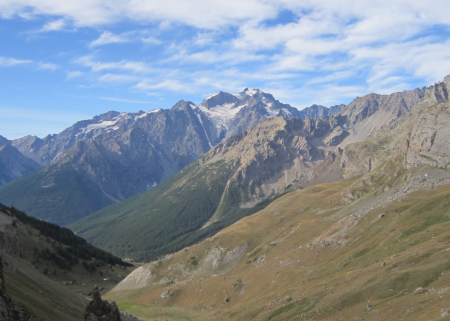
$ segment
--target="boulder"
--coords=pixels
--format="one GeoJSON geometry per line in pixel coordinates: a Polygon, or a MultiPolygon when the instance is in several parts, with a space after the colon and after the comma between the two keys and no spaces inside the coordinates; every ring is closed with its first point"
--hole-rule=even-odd
{"type": "Polygon", "coordinates": [[[119,309],[114,301],[110,303],[106,300],[102,300],[100,292],[98,286],[95,286],[93,292],[93,300],[89,304],[86,309],[84,316],[84,321],[122,321],[119,309]]]}

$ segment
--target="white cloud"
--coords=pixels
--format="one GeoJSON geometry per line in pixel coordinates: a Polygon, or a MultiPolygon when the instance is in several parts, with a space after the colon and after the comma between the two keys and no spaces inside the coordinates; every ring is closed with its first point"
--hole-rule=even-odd
{"type": "Polygon", "coordinates": [[[67,80],[80,77],[84,75],[84,73],[80,71],[69,71],[67,74],[66,78],[67,80]]]}
{"type": "Polygon", "coordinates": [[[55,64],[51,63],[39,63],[38,65],[39,69],[43,69],[47,70],[54,71],[59,68],[59,66],[55,64]]]}
{"type": "Polygon", "coordinates": [[[161,44],[162,42],[156,38],[149,36],[151,37],[141,38],[141,41],[146,44],[161,44]]]}
{"type": "Polygon", "coordinates": [[[58,20],[52,21],[45,24],[39,31],[40,32],[61,31],[65,26],[65,22],[64,19],[60,19],[58,20]]]}
{"type": "Polygon", "coordinates": [[[28,64],[34,62],[30,60],[20,60],[13,58],[5,57],[1,57],[0,55],[0,66],[8,67],[21,64],[28,64]]]}
{"type": "Polygon", "coordinates": [[[147,23],[152,20],[161,22],[160,28],[167,28],[173,22],[187,24],[199,28],[218,29],[223,26],[230,25],[237,25],[246,20],[260,20],[276,16],[277,11],[275,9],[277,5],[268,4],[262,1],[254,0],[248,0],[244,2],[237,0],[222,1],[218,0],[198,0],[188,1],[176,0],[158,1],[136,0],[115,1],[101,0],[62,1],[56,0],[2,0],[0,4],[0,15],[4,18],[19,16],[29,19],[46,15],[63,17],[74,22],[78,26],[95,26],[109,24],[123,19],[147,23]]]}
{"type": "Polygon", "coordinates": [[[137,78],[133,76],[118,74],[113,74],[110,73],[103,75],[98,78],[99,82],[114,83],[122,83],[126,82],[135,81],[137,78]]]}
{"type": "MultiPolygon", "coordinates": [[[[98,0],[65,1],[49,0],[0,0],[0,16],[7,18],[18,16],[28,19],[42,18],[53,19],[42,28],[48,31],[64,29],[66,24],[77,26],[108,26],[123,21],[153,26],[153,32],[130,31],[118,34],[106,31],[89,44],[92,48],[111,43],[140,42],[144,44],[161,44],[156,49],[168,54],[154,58],[151,65],[143,61],[134,61],[126,57],[111,62],[99,61],[93,56],[80,57],[75,63],[88,69],[100,83],[137,82],[135,88],[146,91],[159,90],[186,92],[208,92],[213,89],[232,90],[247,86],[246,82],[260,82],[282,98],[307,101],[314,95],[323,102],[334,101],[370,91],[384,92],[406,86],[415,78],[433,82],[450,73],[450,42],[448,38],[450,7],[447,0],[435,0],[432,5],[422,0],[382,0],[378,1],[358,0],[331,1],[327,0],[228,0],[168,0],[164,2],[141,0],[126,0],[120,1],[98,0]],[[267,20],[275,18],[283,10],[291,10],[294,14],[293,21],[283,24],[275,24],[267,20]],[[184,28],[190,26],[191,35],[182,40],[170,39],[171,31],[184,28]],[[358,86],[349,85],[351,78],[360,76],[358,86]],[[146,78],[151,72],[158,81],[146,78]],[[447,30],[441,34],[435,31],[440,28],[447,30]]],[[[32,62],[0,57],[0,65],[5,66],[32,62]]],[[[67,73],[68,80],[82,75],[80,71],[67,73]]]]}
{"type": "Polygon", "coordinates": [[[105,62],[95,61],[92,56],[84,56],[75,60],[75,64],[76,63],[83,66],[91,68],[92,71],[97,72],[105,70],[115,70],[113,69],[130,71],[136,73],[149,73],[153,71],[146,63],[142,62],[130,61],[124,60],[117,62],[105,62]]]}
{"type": "Polygon", "coordinates": [[[177,80],[170,79],[157,83],[152,82],[152,80],[148,79],[144,79],[134,87],[142,91],[163,90],[178,92],[195,92],[195,87],[190,84],[181,82],[177,80]]]}
{"type": "Polygon", "coordinates": [[[142,104],[148,104],[151,102],[142,101],[132,100],[119,98],[113,97],[99,97],[97,98],[110,101],[121,102],[127,103],[142,104]]]}
{"type": "Polygon", "coordinates": [[[124,43],[132,41],[125,35],[116,35],[111,33],[111,32],[106,31],[102,33],[102,34],[99,38],[91,42],[90,45],[92,47],[99,46],[112,43],[124,43]]]}

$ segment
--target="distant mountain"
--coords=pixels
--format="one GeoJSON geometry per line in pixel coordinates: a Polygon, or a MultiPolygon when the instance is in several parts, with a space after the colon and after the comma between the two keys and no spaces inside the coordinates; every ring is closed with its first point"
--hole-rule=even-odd
{"type": "Polygon", "coordinates": [[[346,105],[344,104],[337,105],[329,107],[330,108],[320,105],[313,104],[312,106],[300,110],[300,118],[303,120],[307,118],[321,118],[338,114],[346,105]]]}
{"type": "MultiPolygon", "coordinates": [[[[292,188],[304,187],[362,175],[379,166],[395,153],[405,153],[407,162],[404,166],[414,166],[419,162],[445,168],[450,162],[447,151],[449,144],[444,123],[448,120],[446,106],[449,97],[443,95],[450,90],[450,76],[444,82],[431,87],[389,95],[372,94],[357,98],[337,115],[320,119],[285,119],[280,117],[267,120],[248,130],[224,140],[164,184],[148,192],[102,210],[71,225],[75,231],[96,245],[118,255],[140,261],[148,261],[180,249],[212,235],[241,218],[265,207],[275,198],[292,188]],[[441,116],[443,124],[433,130],[433,118],[438,125],[441,116]],[[433,144],[439,144],[439,149],[433,150],[433,144]]],[[[367,187],[362,187],[348,198],[356,197],[367,187]]]]}
{"type": "Polygon", "coordinates": [[[17,178],[34,171],[40,168],[41,166],[32,160],[25,156],[14,147],[12,146],[10,141],[0,135],[0,186],[5,184],[17,178]]]}
{"type": "Polygon", "coordinates": [[[33,215],[62,225],[69,224],[106,206],[139,194],[153,188],[162,183],[226,138],[242,132],[268,118],[278,116],[286,118],[301,118],[301,112],[289,105],[281,103],[272,96],[257,89],[250,90],[246,89],[242,92],[234,95],[222,92],[209,96],[199,105],[181,100],[170,109],[158,109],[147,112],[123,113],[112,111],[87,120],[80,121],[58,134],[46,136],[43,140],[32,135],[11,141],[11,148],[17,148],[23,155],[46,167],[11,183],[5,188],[0,190],[0,200],[8,205],[13,205],[33,215]]]}

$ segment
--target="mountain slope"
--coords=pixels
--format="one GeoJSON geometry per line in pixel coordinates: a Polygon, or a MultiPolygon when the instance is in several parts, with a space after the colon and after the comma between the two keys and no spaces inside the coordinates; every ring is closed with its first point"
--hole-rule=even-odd
{"type": "Polygon", "coordinates": [[[207,98],[198,106],[190,102],[180,101],[169,110],[158,109],[147,112],[129,113],[111,112],[97,116],[92,119],[78,122],[57,135],[48,136],[43,139],[30,136],[15,140],[11,144],[25,155],[46,167],[40,171],[12,183],[0,190],[0,202],[20,208],[35,216],[63,225],[69,224],[108,205],[113,204],[144,192],[164,182],[225,138],[243,131],[272,116],[300,117],[299,111],[289,105],[280,103],[271,95],[256,89],[251,91],[247,90],[235,95],[220,92],[207,98]]]}
{"type": "Polygon", "coordinates": [[[41,166],[32,160],[28,158],[21,153],[14,147],[9,144],[9,142],[2,145],[0,141],[0,186],[5,184],[17,178],[34,171],[38,170],[41,166]]]}
{"type": "Polygon", "coordinates": [[[181,310],[191,314],[194,320],[387,320],[438,320],[450,304],[448,293],[450,261],[448,232],[450,221],[448,206],[450,199],[450,176],[448,170],[425,167],[417,167],[403,170],[401,158],[387,162],[360,178],[313,186],[283,196],[258,213],[243,219],[210,238],[184,250],[141,267],[131,274],[106,296],[128,311],[144,316],[149,311],[160,309],[160,315],[181,310]],[[356,199],[349,200],[347,195],[362,193],[356,199]],[[139,281],[137,276],[147,275],[145,282],[139,281]],[[384,184],[391,188],[383,192],[379,190],[384,184]]]}
{"type": "MultiPolygon", "coordinates": [[[[136,260],[148,260],[177,249],[214,233],[245,215],[251,214],[277,195],[283,193],[286,187],[301,174],[305,174],[305,181],[311,165],[324,160],[324,154],[308,141],[316,139],[322,132],[317,130],[315,122],[312,127],[306,126],[312,124],[296,119],[287,120],[277,117],[263,122],[251,129],[224,141],[165,183],[145,193],[104,209],[71,225],[69,227],[96,245],[118,255],[136,260]],[[110,231],[120,234],[120,238],[110,236],[110,231]]],[[[324,120],[317,123],[323,130],[334,125],[324,120]]]]}
{"type": "Polygon", "coordinates": [[[0,248],[2,252],[3,270],[2,289],[7,291],[19,308],[21,315],[21,320],[80,320],[88,301],[86,298],[96,283],[101,284],[108,289],[112,288],[120,279],[119,275],[127,275],[132,269],[128,263],[90,245],[84,240],[76,236],[69,230],[47,222],[31,217],[13,208],[8,208],[0,204],[0,248]],[[108,281],[102,281],[107,274],[108,281]]]}
{"type": "MultiPolygon", "coordinates": [[[[244,216],[261,209],[261,203],[266,205],[275,196],[284,193],[286,189],[304,187],[361,175],[380,165],[396,150],[404,150],[408,136],[415,125],[416,111],[428,116],[427,110],[437,108],[436,104],[445,106],[446,101],[439,103],[435,93],[438,86],[448,86],[446,82],[424,90],[423,99],[409,106],[411,112],[399,112],[398,95],[403,99],[409,95],[417,96],[416,91],[385,96],[371,95],[358,99],[335,116],[317,120],[284,119],[280,117],[265,121],[247,131],[229,138],[212,149],[189,166],[167,183],[152,191],[103,210],[70,226],[94,244],[115,254],[138,260],[151,260],[163,254],[172,252],[208,236],[244,216]],[[375,102],[379,107],[370,113],[366,113],[367,102],[375,102]],[[112,229],[121,235],[120,242],[106,235],[112,229]],[[385,116],[373,126],[366,119],[373,119],[374,115],[385,116]]],[[[447,148],[443,139],[441,153],[447,148]]],[[[436,137],[447,137],[444,132],[436,137]]]]}

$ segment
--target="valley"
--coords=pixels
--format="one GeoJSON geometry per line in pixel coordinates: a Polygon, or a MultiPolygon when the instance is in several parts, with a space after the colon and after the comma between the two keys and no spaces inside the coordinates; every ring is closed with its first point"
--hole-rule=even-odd
{"type": "Polygon", "coordinates": [[[0,257],[0,321],[450,321],[450,7],[448,1],[287,1],[283,0],[213,1],[100,0],[70,1],[0,0],[0,257]]]}

